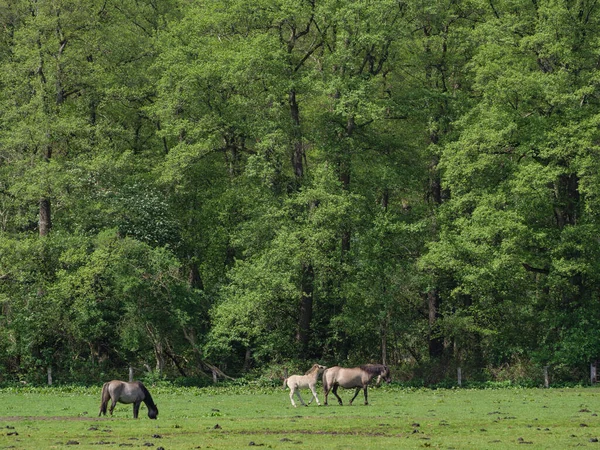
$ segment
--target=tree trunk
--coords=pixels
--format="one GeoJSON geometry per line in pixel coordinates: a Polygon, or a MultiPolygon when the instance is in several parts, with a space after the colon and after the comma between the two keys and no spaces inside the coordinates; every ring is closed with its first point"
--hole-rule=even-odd
{"type": "Polygon", "coordinates": [[[579,186],[579,180],[577,175],[573,173],[571,174],[562,174],[554,186],[555,203],[554,210],[555,217],[558,228],[561,229],[568,225],[576,225],[577,223],[579,205],[580,201],[579,186]]]}
{"type": "MultiPolygon", "coordinates": [[[[340,155],[339,170],[339,178],[342,184],[344,190],[349,191],[350,187],[351,169],[351,163],[352,153],[350,148],[348,148],[347,153],[340,155]]],[[[347,228],[342,231],[341,247],[342,261],[350,251],[351,241],[351,230],[347,228]]],[[[346,138],[351,138],[356,127],[355,121],[353,116],[350,116],[347,121],[346,130],[346,138]]]]}
{"type": "Polygon", "coordinates": [[[308,264],[304,264],[302,268],[301,297],[298,324],[297,339],[300,349],[300,358],[304,358],[308,357],[308,351],[310,339],[310,325],[312,320],[313,306],[314,272],[312,265],[308,264]]]}
{"type": "Polygon", "coordinates": [[[48,235],[51,229],[52,224],[51,219],[51,201],[47,198],[41,198],[39,204],[39,221],[38,225],[39,229],[39,236],[43,237],[48,235]]]}
{"type": "Polygon", "coordinates": [[[194,289],[203,290],[204,288],[201,276],[196,262],[192,261],[190,262],[188,280],[190,287],[194,289]]]}
{"type": "Polygon", "coordinates": [[[167,348],[165,349],[165,353],[174,364],[178,370],[182,377],[187,377],[187,375],[184,369],[181,365],[178,358],[172,348],[167,344],[167,348]]]}
{"type": "MultiPolygon", "coordinates": [[[[301,269],[300,296],[301,294],[296,340],[299,346],[299,358],[306,358],[308,351],[310,340],[310,325],[312,320],[313,308],[313,295],[314,271],[311,262],[303,264],[301,269]]],[[[289,93],[289,102],[292,125],[292,166],[294,173],[297,187],[300,187],[304,174],[304,150],[300,125],[300,113],[296,95],[296,91],[293,88],[289,93]]],[[[309,209],[315,208],[315,205],[309,205],[309,209]]]]}
{"type": "MultiPolygon", "coordinates": [[[[427,295],[427,301],[429,316],[429,326],[428,349],[430,358],[440,358],[444,352],[444,340],[440,333],[438,322],[440,315],[439,311],[441,302],[439,293],[436,288],[431,288],[427,295]]],[[[439,173],[437,169],[438,159],[434,154],[430,168],[430,181],[429,190],[430,202],[437,207],[443,202],[441,182],[439,173]]],[[[437,142],[437,136],[432,136],[430,141],[437,142]]]]}
{"type": "MultiPolygon", "coordinates": [[[[440,310],[441,299],[438,290],[434,287],[427,293],[427,305],[429,313],[429,354],[430,358],[440,358],[444,353],[444,338],[440,334],[440,330],[437,323],[441,315],[440,310]]],[[[438,169],[439,159],[438,155],[432,154],[429,170],[429,183],[428,200],[434,209],[439,207],[445,199],[441,181],[441,177],[438,169]]],[[[438,143],[439,139],[437,132],[431,132],[429,138],[430,142],[434,145],[438,143]]],[[[439,232],[434,229],[434,233],[439,232]]],[[[439,281],[435,280],[436,284],[439,281]]]]}
{"type": "Polygon", "coordinates": [[[386,211],[388,210],[390,197],[390,191],[387,187],[383,189],[383,190],[380,203],[383,210],[386,211]]]}
{"type": "Polygon", "coordinates": [[[300,127],[300,118],[299,107],[296,96],[296,92],[293,88],[289,93],[289,101],[292,124],[292,141],[293,139],[292,148],[292,166],[297,183],[298,183],[302,180],[304,173],[304,149],[302,141],[302,135],[300,127]]]}
{"type": "Polygon", "coordinates": [[[252,365],[252,353],[251,348],[247,347],[245,353],[244,358],[243,371],[247,373],[250,369],[252,365]]]}
{"type": "Polygon", "coordinates": [[[381,335],[381,339],[382,364],[387,365],[388,363],[388,337],[390,325],[390,321],[391,315],[388,310],[382,329],[381,335]]]}
{"type": "Polygon", "coordinates": [[[165,359],[164,357],[165,355],[162,342],[155,340],[154,345],[155,356],[156,362],[156,366],[155,370],[157,371],[159,375],[162,375],[165,365],[165,359]]]}
{"type": "Polygon", "coordinates": [[[439,333],[439,327],[438,320],[440,315],[439,312],[440,300],[439,295],[436,289],[432,289],[427,293],[429,316],[429,356],[432,358],[438,358],[442,356],[444,352],[444,339],[439,333]]]}
{"type": "MultiPolygon", "coordinates": [[[[339,167],[339,178],[342,183],[344,189],[349,190],[350,181],[351,173],[351,160],[352,154],[350,147],[349,149],[340,156],[339,167]]],[[[346,133],[345,137],[349,139],[353,135],[356,125],[354,117],[350,116],[347,120],[346,129],[346,133]]]]}
{"type": "MultiPolygon", "coordinates": [[[[65,100],[64,89],[62,85],[62,73],[61,58],[68,42],[64,37],[59,21],[56,31],[56,36],[58,39],[58,48],[55,56],[56,64],[55,93],[55,106],[59,110],[65,100]]],[[[43,237],[48,235],[51,229],[52,224],[51,215],[51,201],[46,195],[40,199],[39,206],[39,235],[43,237]]],[[[47,85],[47,79],[44,73],[44,58],[41,45],[41,41],[38,40],[38,47],[40,55],[39,67],[37,73],[43,85],[47,85]]],[[[46,136],[48,142],[45,148],[44,156],[44,160],[47,164],[51,160],[53,150],[51,141],[52,137],[50,131],[46,129],[46,136]]],[[[52,108],[46,108],[48,113],[52,108]]]]}

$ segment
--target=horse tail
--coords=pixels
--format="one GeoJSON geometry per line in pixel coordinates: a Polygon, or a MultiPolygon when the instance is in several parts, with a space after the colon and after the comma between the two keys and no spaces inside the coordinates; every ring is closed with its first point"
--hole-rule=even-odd
{"type": "Polygon", "coordinates": [[[322,374],[322,379],[323,389],[326,394],[329,390],[328,384],[328,380],[327,373],[329,369],[325,369],[322,374]]]}
{"type": "Polygon", "coordinates": [[[106,415],[107,409],[107,404],[110,397],[109,390],[108,391],[109,382],[105,382],[103,386],[101,394],[101,402],[99,416],[104,415],[102,414],[106,415]]]}

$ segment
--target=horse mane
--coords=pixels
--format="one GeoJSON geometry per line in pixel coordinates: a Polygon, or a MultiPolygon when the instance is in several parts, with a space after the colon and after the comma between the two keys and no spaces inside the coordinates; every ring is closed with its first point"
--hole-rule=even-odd
{"type": "Polygon", "coordinates": [[[143,400],[146,405],[150,407],[155,408],[156,406],[154,402],[150,393],[142,382],[138,382],[140,388],[144,394],[144,398],[143,400]]]}
{"type": "Polygon", "coordinates": [[[319,370],[319,364],[316,364],[316,363],[304,374],[306,375],[310,375],[315,372],[319,370]]]}
{"type": "Polygon", "coordinates": [[[363,365],[359,366],[360,369],[370,374],[376,374],[378,375],[386,371],[386,366],[382,364],[365,364],[367,365],[363,365]]]}

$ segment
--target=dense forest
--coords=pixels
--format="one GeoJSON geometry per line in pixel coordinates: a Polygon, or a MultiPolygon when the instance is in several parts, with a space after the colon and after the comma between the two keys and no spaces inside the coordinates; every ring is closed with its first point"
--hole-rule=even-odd
{"type": "Polygon", "coordinates": [[[399,377],[440,380],[460,365],[487,379],[524,376],[548,365],[558,379],[580,376],[600,354],[600,6],[597,0],[35,0],[4,0],[0,5],[0,381],[38,381],[50,366],[61,380],[94,380],[131,366],[165,377],[199,377],[212,371],[237,377],[285,365],[387,363],[399,377]]]}

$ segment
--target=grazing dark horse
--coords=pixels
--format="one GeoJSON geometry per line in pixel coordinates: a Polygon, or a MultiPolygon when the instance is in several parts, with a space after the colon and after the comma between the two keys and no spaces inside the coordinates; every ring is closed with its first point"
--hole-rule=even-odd
{"type": "Polygon", "coordinates": [[[137,420],[141,401],[145,403],[148,409],[148,417],[151,419],[156,419],[158,414],[158,409],[152,398],[150,393],[141,381],[127,382],[114,380],[104,383],[102,390],[100,411],[99,416],[106,415],[108,401],[111,400],[111,405],[109,411],[112,415],[117,402],[128,404],[133,403],[133,415],[137,420]]]}
{"type": "Polygon", "coordinates": [[[364,391],[365,405],[368,405],[368,400],[367,387],[373,377],[377,375],[377,385],[383,378],[388,384],[391,380],[389,368],[385,365],[377,364],[368,364],[353,368],[344,368],[337,366],[332,367],[325,370],[322,377],[325,399],[324,404],[327,405],[328,394],[331,390],[337,398],[340,405],[342,405],[342,399],[338,396],[337,391],[338,387],[349,388],[356,388],[355,394],[349,402],[350,406],[362,388],[364,391]]]}

